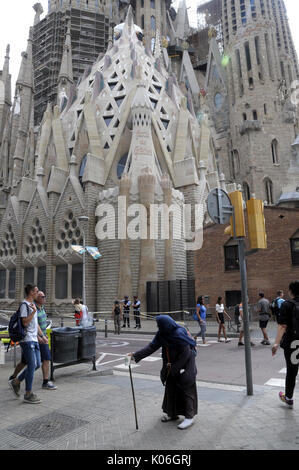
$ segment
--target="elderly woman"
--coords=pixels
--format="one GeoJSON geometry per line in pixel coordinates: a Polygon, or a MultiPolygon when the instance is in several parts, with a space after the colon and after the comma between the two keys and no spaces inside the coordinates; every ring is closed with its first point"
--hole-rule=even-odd
{"type": "Polygon", "coordinates": [[[162,408],[165,414],[162,418],[162,422],[166,422],[178,419],[178,414],[185,417],[184,421],[177,427],[184,430],[193,424],[194,417],[197,413],[197,400],[196,377],[197,371],[195,362],[196,352],[196,343],[188,331],[183,327],[179,325],[170,317],[166,315],[159,315],[156,320],[159,330],[150,344],[144,348],[134,353],[130,354],[136,363],[149,356],[162,347],[162,354],[163,364],[161,372],[161,380],[165,388],[165,393],[162,408]]]}

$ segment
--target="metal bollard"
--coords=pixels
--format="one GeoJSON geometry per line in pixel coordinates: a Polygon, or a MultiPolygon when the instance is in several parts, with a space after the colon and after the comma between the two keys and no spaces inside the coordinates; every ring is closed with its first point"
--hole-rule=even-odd
{"type": "Polygon", "coordinates": [[[64,327],[64,321],[62,316],[61,319],[61,327],[64,327]]]}
{"type": "Polygon", "coordinates": [[[109,320],[105,319],[105,338],[108,338],[108,321],[109,320]]]}

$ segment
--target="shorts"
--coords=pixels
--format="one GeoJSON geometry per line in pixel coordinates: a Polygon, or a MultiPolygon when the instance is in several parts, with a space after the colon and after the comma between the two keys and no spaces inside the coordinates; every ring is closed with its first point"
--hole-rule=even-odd
{"type": "Polygon", "coordinates": [[[224,314],[222,313],[218,313],[218,317],[220,322],[220,324],[225,324],[224,314]]]}
{"type": "Polygon", "coordinates": [[[262,329],[266,328],[269,320],[265,320],[264,322],[264,320],[260,320],[259,323],[260,328],[262,329]]]}
{"type": "MultiPolygon", "coordinates": [[[[51,361],[51,353],[48,344],[39,344],[41,358],[41,362],[47,361],[51,361]]],[[[22,353],[21,361],[23,364],[27,364],[24,356],[22,353]]]]}

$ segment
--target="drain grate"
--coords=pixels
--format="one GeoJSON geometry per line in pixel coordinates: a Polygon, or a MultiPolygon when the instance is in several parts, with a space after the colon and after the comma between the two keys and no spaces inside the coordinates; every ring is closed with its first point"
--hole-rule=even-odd
{"type": "Polygon", "coordinates": [[[33,419],[20,425],[10,427],[7,430],[22,437],[25,437],[42,444],[58,438],[78,428],[89,424],[89,422],[78,418],[54,412],[52,412],[40,418],[33,419]]]}

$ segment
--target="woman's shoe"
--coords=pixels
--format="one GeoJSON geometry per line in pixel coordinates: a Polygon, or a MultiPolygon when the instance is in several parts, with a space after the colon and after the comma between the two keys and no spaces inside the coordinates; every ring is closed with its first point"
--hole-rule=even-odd
{"type": "Polygon", "coordinates": [[[167,415],[163,415],[165,416],[162,416],[161,421],[164,422],[174,421],[180,418],[178,416],[174,417],[171,417],[167,415]]]}
{"type": "Polygon", "coordinates": [[[179,428],[177,429],[182,429],[182,430],[186,429],[192,425],[194,421],[194,419],[189,419],[185,418],[185,419],[181,424],[177,426],[179,428]]]}

